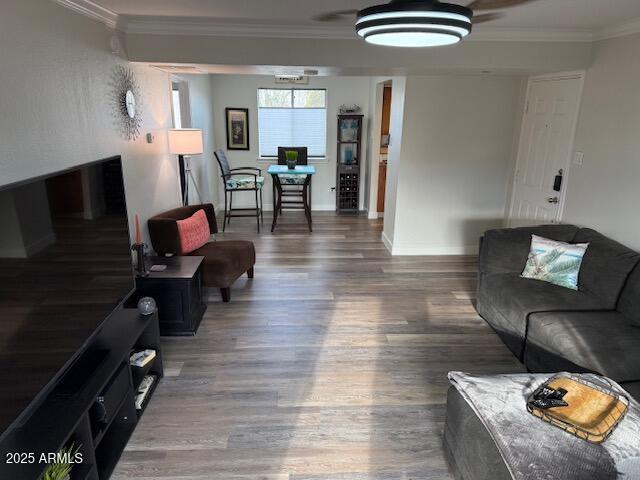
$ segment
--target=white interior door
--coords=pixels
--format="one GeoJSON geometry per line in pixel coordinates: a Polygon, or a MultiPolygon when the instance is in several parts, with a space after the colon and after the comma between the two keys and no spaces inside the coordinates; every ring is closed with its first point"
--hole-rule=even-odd
{"type": "Polygon", "coordinates": [[[531,79],[529,85],[526,110],[523,121],[509,219],[509,226],[522,226],[561,222],[567,178],[574,140],[583,79],[582,75],[555,78],[531,79]],[[557,181],[558,176],[562,177],[560,187],[557,181]]]}

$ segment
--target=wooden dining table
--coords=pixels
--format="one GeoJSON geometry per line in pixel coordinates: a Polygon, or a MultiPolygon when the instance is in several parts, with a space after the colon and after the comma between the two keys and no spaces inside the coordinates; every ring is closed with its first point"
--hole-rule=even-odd
{"type": "Polygon", "coordinates": [[[273,178],[274,210],[271,232],[274,232],[279,213],[283,207],[289,209],[303,209],[307,220],[309,231],[312,232],[312,202],[311,198],[312,190],[312,178],[316,171],[315,166],[309,165],[297,165],[294,169],[290,169],[285,165],[271,165],[267,171],[273,178]],[[298,202],[294,201],[283,201],[283,185],[280,175],[294,175],[305,176],[304,183],[286,184],[284,185],[298,186],[302,186],[302,201],[298,202]]]}

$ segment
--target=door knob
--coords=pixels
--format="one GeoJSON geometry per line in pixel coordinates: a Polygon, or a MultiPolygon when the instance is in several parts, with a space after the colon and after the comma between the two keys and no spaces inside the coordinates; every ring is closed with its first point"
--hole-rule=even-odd
{"type": "Polygon", "coordinates": [[[548,199],[547,197],[547,202],[553,204],[558,204],[559,202],[559,198],[557,197],[549,197],[548,199]]]}

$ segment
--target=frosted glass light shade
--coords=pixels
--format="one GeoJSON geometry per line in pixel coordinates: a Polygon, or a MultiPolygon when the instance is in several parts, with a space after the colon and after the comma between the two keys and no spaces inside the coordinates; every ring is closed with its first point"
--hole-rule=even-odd
{"type": "Polygon", "coordinates": [[[198,129],[171,129],[168,131],[169,149],[171,154],[182,155],[198,155],[204,153],[202,131],[198,129]]]}
{"type": "Polygon", "coordinates": [[[392,0],[389,4],[370,7],[359,12],[356,28],[357,33],[369,43],[380,45],[400,47],[430,47],[454,44],[471,33],[473,12],[469,9],[459,5],[443,3],[434,0],[430,1],[404,0],[392,0]]]}

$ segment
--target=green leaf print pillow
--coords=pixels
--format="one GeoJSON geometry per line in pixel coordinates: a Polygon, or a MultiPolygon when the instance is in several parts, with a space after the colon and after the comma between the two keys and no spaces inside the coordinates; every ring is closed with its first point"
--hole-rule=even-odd
{"type": "Polygon", "coordinates": [[[589,244],[571,244],[552,240],[532,235],[531,248],[527,262],[521,277],[547,282],[578,291],[578,277],[582,261],[589,244]]]}

